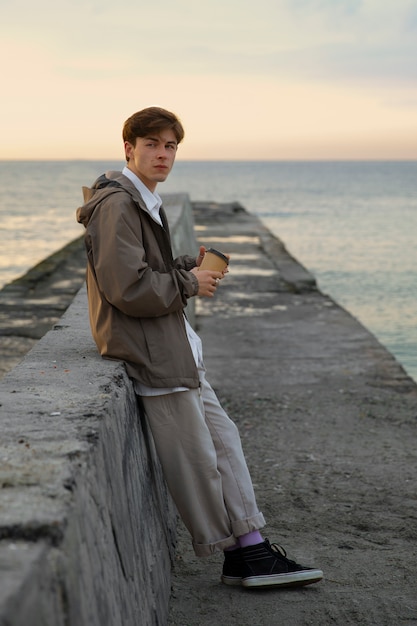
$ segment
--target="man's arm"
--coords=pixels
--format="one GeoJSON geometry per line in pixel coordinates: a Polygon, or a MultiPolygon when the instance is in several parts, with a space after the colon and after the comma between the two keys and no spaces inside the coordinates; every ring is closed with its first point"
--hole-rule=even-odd
{"type": "Polygon", "coordinates": [[[167,272],[154,271],[146,262],[146,252],[143,245],[141,226],[135,207],[127,197],[126,201],[115,206],[111,201],[103,202],[92,218],[88,227],[92,251],[92,255],[98,286],[107,300],[114,306],[126,314],[135,317],[157,317],[183,309],[186,305],[188,298],[197,295],[212,296],[216,288],[215,279],[221,275],[217,272],[201,272],[201,276],[196,275],[195,258],[193,270],[175,268],[167,272]]]}

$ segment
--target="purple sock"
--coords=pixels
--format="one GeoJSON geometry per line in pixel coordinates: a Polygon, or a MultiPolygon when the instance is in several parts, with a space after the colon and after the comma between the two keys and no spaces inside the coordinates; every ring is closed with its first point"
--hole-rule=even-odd
{"type": "Polygon", "coordinates": [[[262,536],[258,530],[256,530],[238,537],[239,543],[241,548],[243,548],[261,543],[264,541],[262,536]]]}

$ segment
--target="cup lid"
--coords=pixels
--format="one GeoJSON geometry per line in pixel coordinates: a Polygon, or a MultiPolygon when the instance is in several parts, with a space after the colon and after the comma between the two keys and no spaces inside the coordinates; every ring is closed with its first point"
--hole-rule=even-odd
{"type": "Polygon", "coordinates": [[[213,248],[210,248],[205,251],[214,254],[220,257],[227,265],[229,264],[229,260],[228,257],[221,252],[213,248]]]}

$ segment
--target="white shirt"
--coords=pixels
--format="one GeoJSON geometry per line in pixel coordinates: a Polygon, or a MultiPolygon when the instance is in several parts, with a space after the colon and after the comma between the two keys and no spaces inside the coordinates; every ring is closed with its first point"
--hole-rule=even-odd
{"type": "MultiPolygon", "coordinates": [[[[122,172],[135,186],[143,198],[146,208],[153,220],[162,227],[162,222],[159,211],[162,205],[162,201],[160,197],[156,192],[152,193],[146,186],[129,168],[125,166],[122,172]]],[[[186,317],[184,316],[185,325],[188,339],[196,365],[198,369],[204,369],[202,353],[202,344],[201,340],[189,323],[186,317]]],[[[188,391],[187,387],[165,388],[154,388],[144,385],[138,381],[134,380],[135,391],[138,395],[149,396],[163,395],[181,391],[188,391]]]]}

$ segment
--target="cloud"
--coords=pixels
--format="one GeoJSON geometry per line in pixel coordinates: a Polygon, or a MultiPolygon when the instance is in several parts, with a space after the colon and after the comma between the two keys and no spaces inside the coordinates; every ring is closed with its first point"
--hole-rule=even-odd
{"type": "Polygon", "coordinates": [[[29,0],[17,0],[4,4],[0,14],[1,26],[17,41],[22,40],[54,56],[57,74],[76,75],[93,80],[98,76],[115,77],[132,71],[144,76],[156,73],[165,75],[168,71],[178,75],[213,73],[228,75],[270,75],[273,80],[294,76],[298,78],[378,82],[382,80],[415,83],[417,67],[417,39],[414,34],[417,23],[417,6],[414,0],[262,0],[213,0],[203,4],[190,0],[161,0],[157,3],[138,4],[136,0],[125,0],[122,10],[106,0],[62,0],[58,4],[49,0],[38,0],[35,9],[29,0]]]}
{"type": "Polygon", "coordinates": [[[417,30],[417,3],[413,2],[407,9],[405,17],[405,30],[413,32],[413,31],[417,30]]]}
{"type": "Polygon", "coordinates": [[[293,49],[281,51],[281,60],[285,60],[286,67],[300,77],[331,80],[338,82],[344,81],[373,84],[379,84],[383,81],[416,85],[417,71],[417,39],[413,30],[417,15],[416,3],[409,0],[399,0],[394,3],[378,0],[339,0],[297,0],[289,3],[292,17],[301,21],[301,35],[293,49]]]}

